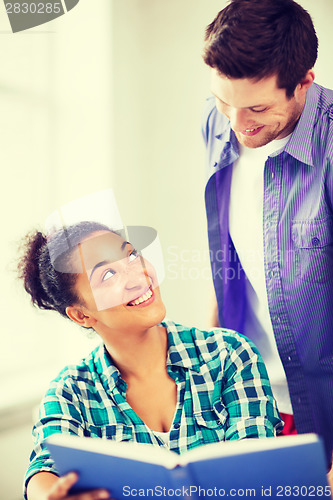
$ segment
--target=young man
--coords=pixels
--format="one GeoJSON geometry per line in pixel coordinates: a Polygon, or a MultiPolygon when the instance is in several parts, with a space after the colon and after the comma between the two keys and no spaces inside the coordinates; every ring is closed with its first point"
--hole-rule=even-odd
{"type": "Polygon", "coordinates": [[[265,361],[279,409],[292,433],[293,417],[298,433],[316,432],[323,438],[329,464],[332,458],[333,438],[333,92],[313,83],[318,41],[310,16],[302,7],[292,0],[233,0],[207,27],[203,60],[211,67],[213,97],[208,100],[203,123],[203,133],[207,149],[208,180],[205,194],[212,267],[220,325],[243,332],[256,343],[265,361]]]}

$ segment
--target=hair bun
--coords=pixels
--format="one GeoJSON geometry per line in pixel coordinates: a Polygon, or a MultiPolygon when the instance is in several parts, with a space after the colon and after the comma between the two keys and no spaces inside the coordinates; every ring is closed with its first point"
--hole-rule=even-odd
{"type": "Polygon", "coordinates": [[[47,252],[47,238],[39,231],[34,231],[34,232],[27,234],[22,243],[22,256],[18,265],[18,275],[23,280],[24,288],[31,297],[33,304],[43,309],[53,309],[43,286],[40,274],[40,268],[39,263],[42,253],[47,252]]]}

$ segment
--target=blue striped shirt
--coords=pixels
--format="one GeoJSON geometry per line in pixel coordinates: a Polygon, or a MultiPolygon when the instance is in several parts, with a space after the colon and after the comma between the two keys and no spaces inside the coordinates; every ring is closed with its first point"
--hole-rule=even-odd
{"type": "MultiPolygon", "coordinates": [[[[255,346],[248,340],[234,332],[215,328],[208,332],[187,328],[166,320],[162,324],[167,329],[168,341],[167,372],[177,385],[177,404],[170,432],[169,448],[177,453],[208,443],[219,441],[272,436],[283,427],[278,414],[264,364],[255,346]]],[[[26,484],[35,473],[43,471],[57,473],[56,469],[44,442],[47,437],[54,433],[64,433],[122,441],[126,440],[166,447],[165,442],[141,420],[126,401],[126,384],[117,368],[113,365],[103,343],[79,364],[67,366],[51,384],[40,406],[39,419],[33,430],[35,446],[30,459],[30,465],[26,475],[26,484]]]]}
{"type": "MultiPolygon", "coordinates": [[[[264,178],[263,233],[265,260],[265,274],[269,311],[279,353],[286,373],[297,429],[300,433],[315,432],[323,437],[329,462],[331,460],[333,444],[333,168],[333,92],[314,83],[308,91],[305,105],[301,116],[288,142],[283,150],[268,158],[265,164],[264,178]]],[[[216,110],[214,98],[209,98],[203,119],[203,134],[207,149],[208,180],[205,193],[212,270],[219,311],[220,326],[231,328],[248,335],[244,328],[245,311],[248,306],[245,290],[245,275],[229,235],[229,210],[230,188],[233,162],[239,157],[238,143],[227,118],[216,110]]]]}

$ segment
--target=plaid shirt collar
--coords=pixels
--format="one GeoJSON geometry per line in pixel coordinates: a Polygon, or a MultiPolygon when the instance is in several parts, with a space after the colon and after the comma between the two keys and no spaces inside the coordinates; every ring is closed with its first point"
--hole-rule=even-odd
{"type": "Polygon", "coordinates": [[[121,382],[121,376],[119,370],[113,365],[109,354],[106,349],[104,344],[102,342],[95,350],[91,355],[91,358],[95,364],[95,369],[101,380],[105,388],[112,392],[121,382]]]}
{"type": "MultiPolygon", "coordinates": [[[[168,338],[168,353],[166,365],[172,369],[175,366],[198,372],[200,371],[200,366],[207,361],[204,353],[198,354],[192,337],[191,330],[185,331],[180,337],[176,324],[169,320],[164,320],[160,325],[166,327],[168,338]]],[[[95,369],[101,379],[103,384],[111,393],[115,388],[122,389],[125,383],[119,371],[112,362],[110,356],[102,342],[91,354],[91,358],[95,364],[95,369]]],[[[206,354],[209,358],[209,353],[206,354]]]]}

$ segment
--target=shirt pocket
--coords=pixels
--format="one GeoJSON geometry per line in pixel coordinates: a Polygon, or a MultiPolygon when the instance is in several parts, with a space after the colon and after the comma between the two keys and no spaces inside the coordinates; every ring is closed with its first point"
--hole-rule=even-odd
{"type": "Polygon", "coordinates": [[[227,428],[227,424],[228,414],[227,410],[223,407],[217,411],[214,407],[210,410],[205,410],[198,412],[194,412],[194,418],[199,429],[201,433],[201,436],[203,443],[207,443],[219,441],[223,441],[225,438],[225,433],[227,428]]]}
{"type": "Polygon", "coordinates": [[[308,282],[324,283],[333,279],[333,219],[325,220],[295,221],[292,225],[292,239],[296,247],[296,276],[301,279],[308,282]]]}
{"type": "Polygon", "coordinates": [[[88,435],[91,437],[98,437],[106,439],[111,439],[119,442],[121,441],[132,440],[133,435],[133,431],[132,427],[121,423],[118,423],[113,425],[97,426],[90,425],[88,428],[88,435]]]}

